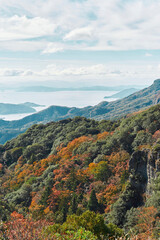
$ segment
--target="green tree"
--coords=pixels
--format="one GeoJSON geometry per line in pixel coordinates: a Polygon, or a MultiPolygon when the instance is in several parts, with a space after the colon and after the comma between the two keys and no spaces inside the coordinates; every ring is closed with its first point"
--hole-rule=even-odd
{"type": "Polygon", "coordinates": [[[52,191],[51,187],[49,186],[47,186],[42,194],[40,202],[40,204],[44,205],[46,207],[47,206],[47,202],[48,198],[52,191]]]}
{"type": "Polygon", "coordinates": [[[152,135],[150,133],[146,132],[143,130],[141,131],[139,131],[136,136],[132,144],[133,147],[135,148],[141,145],[148,144],[150,144],[152,141],[152,135]]]}
{"type": "Polygon", "coordinates": [[[98,202],[94,188],[91,192],[90,198],[88,202],[88,206],[87,206],[90,211],[92,211],[96,212],[98,209],[98,202]]]}
{"type": "Polygon", "coordinates": [[[77,204],[78,206],[77,201],[77,200],[75,195],[74,194],[71,200],[71,204],[69,210],[70,215],[71,214],[75,214],[77,210],[77,206],[78,208],[77,204]]]}

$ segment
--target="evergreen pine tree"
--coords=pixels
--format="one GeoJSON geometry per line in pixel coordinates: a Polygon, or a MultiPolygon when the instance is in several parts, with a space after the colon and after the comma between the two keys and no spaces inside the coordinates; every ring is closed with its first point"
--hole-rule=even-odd
{"type": "Polygon", "coordinates": [[[88,206],[87,206],[90,211],[92,211],[96,212],[98,209],[98,202],[94,188],[91,192],[90,198],[88,202],[88,206]]]}
{"type": "Polygon", "coordinates": [[[63,220],[62,218],[64,224],[65,220],[66,221],[68,209],[67,206],[67,204],[65,203],[61,211],[62,212],[63,220]]]}
{"type": "Polygon", "coordinates": [[[71,201],[70,212],[71,214],[75,214],[77,210],[77,200],[75,195],[74,194],[71,201]]]}

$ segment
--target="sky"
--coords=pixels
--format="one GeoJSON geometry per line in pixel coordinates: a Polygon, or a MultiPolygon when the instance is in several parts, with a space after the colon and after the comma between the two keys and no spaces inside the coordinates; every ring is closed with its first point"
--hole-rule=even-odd
{"type": "Polygon", "coordinates": [[[160,78],[160,16],[159,12],[160,8],[160,0],[52,0],[0,0],[0,84],[8,83],[10,85],[16,81],[22,84],[26,82],[30,83],[39,82],[44,86],[46,81],[69,82],[74,85],[103,85],[107,86],[120,85],[150,85],[156,79],[160,78]]]}

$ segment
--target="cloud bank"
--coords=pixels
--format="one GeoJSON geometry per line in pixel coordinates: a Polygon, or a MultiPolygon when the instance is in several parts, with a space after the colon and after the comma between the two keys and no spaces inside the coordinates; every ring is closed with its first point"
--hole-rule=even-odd
{"type": "Polygon", "coordinates": [[[147,66],[145,65],[138,68],[138,64],[137,66],[125,66],[124,68],[124,65],[118,67],[113,64],[113,65],[104,64],[100,64],[75,67],[77,66],[63,66],[54,64],[50,64],[45,67],[46,68],[39,70],[41,71],[34,71],[30,69],[18,68],[0,68],[0,77],[16,77],[14,76],[21,77],[31,76],[38,77],[54,77],[64,77],[68,76],[69,77],[71,76],[80,78],[81,77],[85,79],[87,78],[96,79],[102,78],[105,79],[109,78],[130,77],[145,76],[146,74],[151,75],[155,74],[160,74],[160,65],[149,65],[147,66]]]}
{"type": "Polygon", "coordinates": [[[6,49],[11,51],[16,49],[22,51],[28,41],[30,51],[37,51],[37,47],[31,41],[37,42],[38,50],[45,54],[68,50],[113,50],[160,49],[160,33],[159,28],[160,16],[159,12],[160,6],[160,2],[156,0],[132,0],[127,1],[121,0],[98,0],[77,1],[65,0],[54,1],[52,0],[25,0],[21,1],[8,0],[0,2],[0,42],[1,48],[6,49]],[[15,48],[10,44],[14,41],[15,48]],[[22,46],[18,48],[19,40],[22,46]]]}

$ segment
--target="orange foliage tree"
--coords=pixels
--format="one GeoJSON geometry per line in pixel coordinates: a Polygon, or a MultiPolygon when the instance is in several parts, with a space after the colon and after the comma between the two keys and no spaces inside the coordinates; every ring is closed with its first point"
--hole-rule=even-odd
{"type": "Polygon", "coordinates": [[[159,223],[160,225],[160,221],[159,218],[156,219],[157,209],[155,207],[151,206],[152,207],[143,207],[138,215],[138,222],[134,229],[136,229],[138,233],[137,238],[139,240],[150,239],[154,239],[153,236],[153,232],[155,229],[155,220],[157,220],[159,223]]]}
{"type": "Polygon", "coordinates": [[[30,220],[23,217],[24,216],[16,212],[13,212],[11,215],[11,220],[9,221],[5,224],[4,225],[3,232],[1,229],[0,234],[0,239],[19,240],[29,240],[44,239],[42,235],[42,231],[44,227],[52,223],[50,223],[44,220],[36,221],[30,220]]]}

